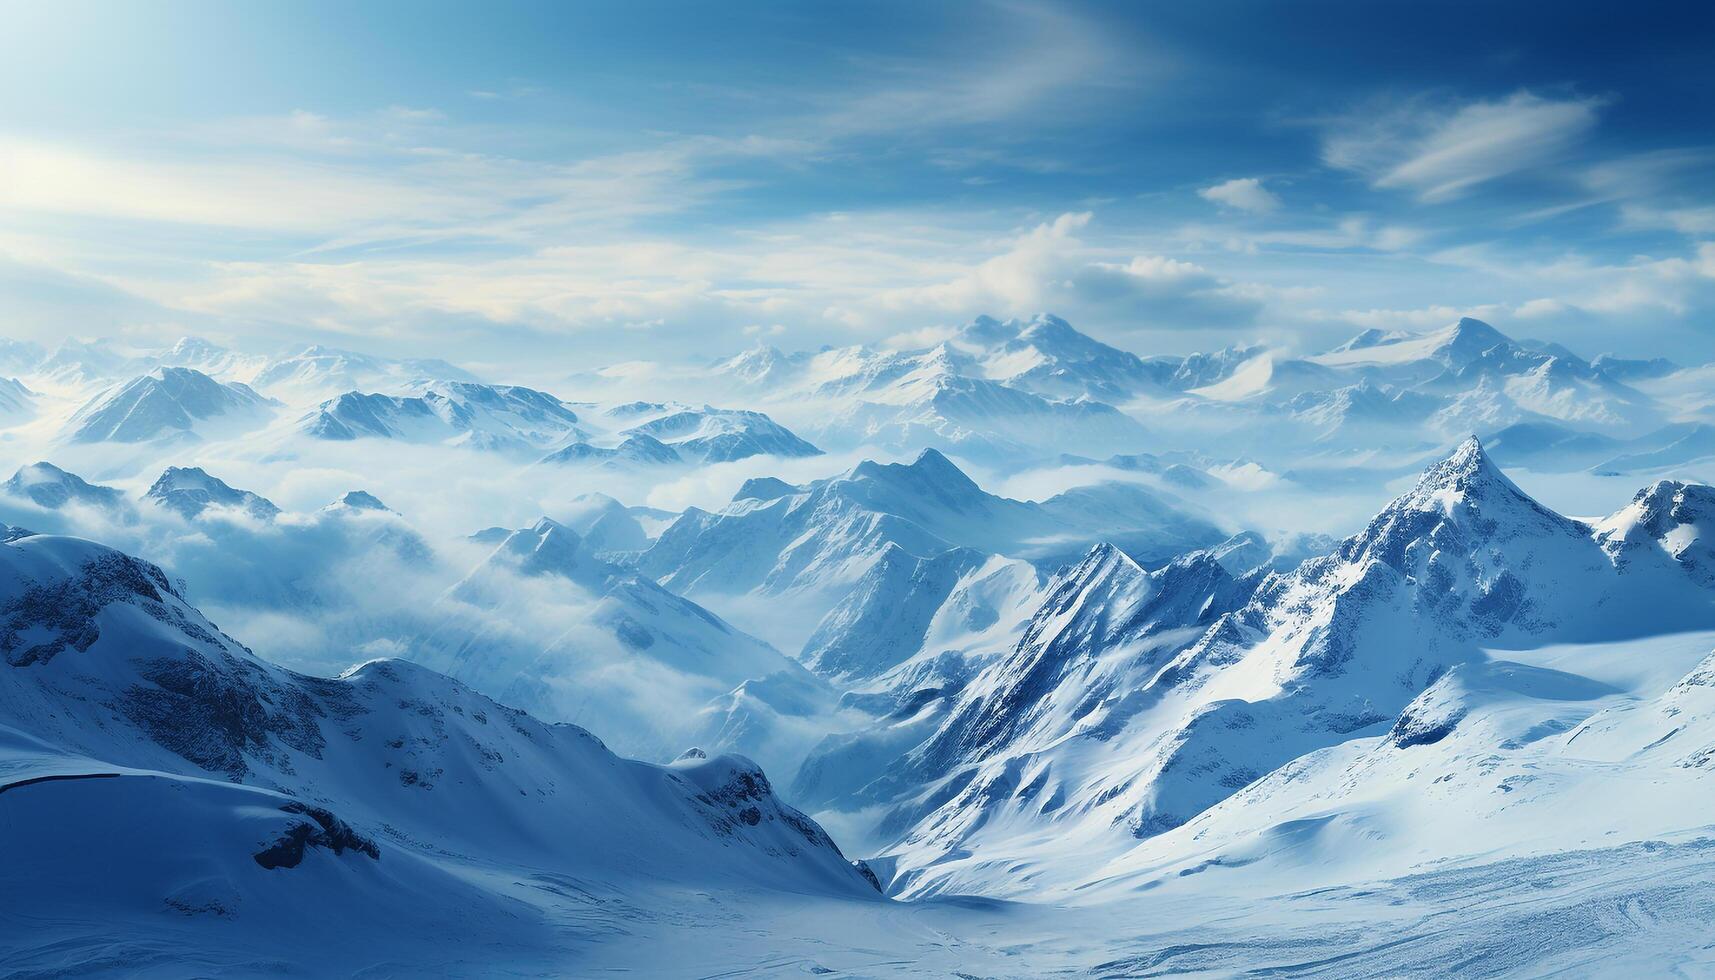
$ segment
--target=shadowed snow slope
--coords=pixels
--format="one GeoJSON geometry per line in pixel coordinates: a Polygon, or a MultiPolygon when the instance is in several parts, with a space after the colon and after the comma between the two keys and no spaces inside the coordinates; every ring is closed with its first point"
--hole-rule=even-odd
{"type": "Polygon", "coordinates": [[[39,462],[21,467],[0,489],[13,496],[27,499],[38,506],[49,509],[57,509],[70,505],[86,505],[105,509],[118,508],[125,504],[124,494],[115,488],[93,485],[79,477],[47,462],[39,462]]]}
{"type": "Polygon", "coordinates": [[[716,751],[743,751],[770,766],[794,767],[801,754],[780,729],[796,718],[832,709],[835,695],[794,661],[685,598],[600,557],[570,528],[544,517],[532,527],[510,532],[483,563],[452,588],[429,617],[430,627],[411,657],[508,702],[552,718],[577,721],[607,730],[628,754],[668,760],[693,745],[716,751]],[[731,692],[756,681],[742,707],[729,703],[731,692]]]}
{"type": "Polygon", "coordinates": [[[237,511],[259,520],[269,520],[280,514],[280,509],[270,501],[250,491],[236,489],[198,467],[168,467],[146,493],[145,498],[188,519],[198,518],[211,508],[237,511]]]}
{"type": "Polygon", "coordinates": [[[9,833],[32,842],[30,857],[5,861],[0,913],[12,917],[24,901],[37,917],[111,907],[125,915],[200,915],[259,936],[280,926],[270,913],[293,902],[346,911],[310,919],[294,946],[347,930],[402,933],[421,943],[429,926],[481,933],[497,919],[532,915],[480,868],[507,868],[503,875],[574,876],[594,895],[609,881],[636,878],[862,898],[876,894],[815,823],[778,801],[762,771],[740,756],[694,759],[663,767],[620,759],[580,727],[544,724],[409,662],[377,661],[332,679],[303,676],[261,662],[183,601],[159,568],[80,539],[25,534],[0,546],[0,782],[9,833]],[[448,909],[477,908],[477,921],[461,927],[448,909]],[[27,884],[13,876],[57,869],[27,884]],[[90,891],[99,857],[103,886],[90,891]],[[345,895],[376,897],[374,909],[345,895]]]}
{"type": "Polygon", "coordinates": [[[224,384],[194,369],[164,366],[94,398],[70,418],[68,437],[74,443],[109,442],[136,443],[168,438],[193,438],[213,427],[235,432],[261,424],[269,416],[272,403],[245,384],[224,384]]]}
{"type": "Polygon", "coordinates": [[[368,438],[452,444],[477,449],[523,452],[539,451],[582,436],[577,414],[557,397],[519,386],[498,386],[452,381],[436,381],[413,386],[411,395],[366,394],[354,390],[324,402],[298,422],[300,429],[318,439],[341,441],[368,438]]]}

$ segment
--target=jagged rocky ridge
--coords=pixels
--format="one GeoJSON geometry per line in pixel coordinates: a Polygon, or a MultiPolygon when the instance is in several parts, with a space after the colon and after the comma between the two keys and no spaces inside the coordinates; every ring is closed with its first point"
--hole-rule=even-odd
{"type": "Polygon", "coordinates": [[[1485,662],[1484,650],[1562,642],[1602,642],[1715,625],[1708,575],[1707,488],[1664,483],[1646,490],[1630,508],[1594,527],[1556,515],[1520,492],[1470,439],[1332,553],[1284,573],[1258,572],[1237,579],[1211,556],[1192,556],[1148,572],[1112,547],[1100,547],[1053,581],[1012,652],[992,661],[953,693],[938,691],[933,732],[897,745],[898,719],[885,720],[868,734],[832,740],[808,760],[805,772],[827,772],[823,751],[867,760],[871,781],[829,795],[800,773],[806,801],[835,808],[889,805],[879,836],[895,841],[896,887],[913,893],[995,881],[1017,841],[1050,829],[1109,854],[1116,839],[1145,840],[1172,830],[1282,765],[1325,746],[1396,730],[1402,742],[1432,738],[1434,728],[1400,717],[1416,697],[1454,670],[1485,662]],[[894,746],[894,755],[854,753],[854,738],[894,746]]]}

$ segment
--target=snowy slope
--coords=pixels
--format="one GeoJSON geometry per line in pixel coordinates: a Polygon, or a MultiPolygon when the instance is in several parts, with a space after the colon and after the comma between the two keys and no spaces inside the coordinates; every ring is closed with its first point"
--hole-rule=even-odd
{"type": "Polygon", "coordinates": [[[987,564],[990,557],[972,549],[953,548],[924,559],[912,555],[890,542],[846,596],[822,620],[803,648],[801,659],[812,671],[842,681],[869,679],[889,671],[921,648],[924,635],[952,592],[966,576],[987,564]]]}
{"type": "Polygon", "coordinates": [[[984,315],[956,330],[950,341],[954,347],[970,355],[979,364],[982,375],[1034,393],[1057,398],[1087,397],[1110,402],[1122,402],[1159,387],[1169,377],[1164,370],[1147,364],[1133,353],[1112,347],[1076,330],[1066,320],[1048,313],[1029,318],[1000,321],[984,315]]]}
{"type": "Polygon", "coordinates": [[[28,418],[34,414],[34,393],[21,382],[14,378],[0,377],[0,425],[10,425],[28,418]]]}
{"type": "MultiPolygon", "coordinates": [[[[699,409],[662,404],[652,418],[634,424],[623,430],[624,435],[646,435],[673,447],[682,458],[703,463],[728,462],[759,455],[798,457],[819,455],[820,451],[762,413],[749,411],[724,410],[706,406],[699,409]]],[[[630,413],[634,419],[639,413],[630,413]]]]}
{"type": "Polygon", "coordinates": [[[306,398],[324,399],[348,391],[392,391],[412,383],[430,380],[475,383],[480,379],[440,359],[392,359],[313,344],[298,353],[272,360],[256,372],[252,383],[258,388],[294,401],[306,398]]]}
{"type": "Polygon", "coordinates": [[[1424,334],[1417,334],[1401,331],[1382,333],[1367,331],[1326,353],[1309,358],[1315,362],[1331,367],[1345,368],[1358,367],[1381,371],[1393,376],[1416,376],[1418,380],[1427,380],[1446,371],[1463,368],[1478,360],[1491,350],[1520,350],[1510,339],[1490,325],[1474,318],[1465,317],[1439,330],[1424,334]]]}
{"type": "Polygon", "coordinates": [[[127,504],[124,495],[119,489],[91,484],[77,476],[45,461],[20,467],[0,488],[9,495],[29,500],[38,506],[49,509],[58,509],[69,505],[113,509],[124,508],[127,504]]]}
{"type": "Polygon", "coordinates": [[[212,434],[231,435],[260,425],[271,416],[273,403],[242,383],[225,384],[190,368],[162,367],[93,398],[72,416],[65,435],[74,443],[112,442],[137,443],[157,440],[190,439],[212,434]]]}
{"type": "Polygon", "coordinates": [[[1171,832],[1257,778],[1312,750],[1386,732],[1406,706],[1448,672],[1484,662],[1481,648],[1527,649],[1570,640],[1592,642],[1715,625],[1715,597],[1704,578],[1701,489],[1656,488],[1641,497],[1634,516],[1595,529],[1549,512],[1517,490],[1472,440],[1424,474],[1422,481],[1332,554],[1248,585],[1194,560],[1147,574],[1108,548],[1058,580],[1015,651],[974,679],[943,726],[904,760],[931,789],[898,809],[900,886],[913,892],[973,888],[1012,892],[1040,878],[1066,880],[1049,855],[1024,862],[1024,841],[1051,828],[1073,845],[1111,856],[1135,841],[1171,832]]]}
{"type": "Polygon", "coordinates": [[[1335,389],[1303,392],[1287,402],[1285,408],[1293,420],[1308,427],[1316,441],[1386,437],[1386,432],[1411,428],[1442,407],[1442,399],[1424,393],[1375,384],[1365,377],[1354,384],[1335,389]]]}
{"type": "Polygon", "coordinates": [[[1687,395],[1691,374],[1671,364],[1612,357],[1590,362],[1556,344],[1514,340],[1488,323],[1467,317],[1429,333],[1368,330],[1331,350],[1307,356],[1259,346],[1233,346],[1208,354],[1142,357],[1096,341],[1057,317],[1045,314],[1025,320],[978,319],[954,330],[938,346],[913,351],[848,347],[790,354],[762,346],[716,365],[716,372],[747,397],[760,398],[822,445],[837,451],[867,445],[906,455],[928,446],[1008,470],[1066,453],[1096,458],[1133,453],[1147,438],[1183,450],[1219,444],[1277,470],[1305,465],[1305,455],[1332,451],[1358,458],[1382,445],[1424,449],[1474,431],[1491,434],[1511,425],[1561,424],[1573,432],[1629,440],[1672,421],[1707,420],[1708,401],[1687,395]],[[1137,419],[1161,418],[1160,432],[1144,432],[1137,419]]]}
{"type": "Polygon", "coordinates": [[[764,347],[720,363],[715,369],[741,386],[802,415],[817,444],[842,448],[867,445],[905,454],[931,447],[1001,462],[1062,451],[1113,451],[1136,444],[1145,434],[1139,423],[1090,393],[1123,394],[1119,389],[1145,385],[1150,374],[1135,357],[1089,339],[1056,318],[1042,317],[1027,323],[979,319],[949,340],[926,350],[900,351],[852,347],[789,355],[764,347]],[[818,407],[813,416],[804,411],[807,404],[818,407]]]}
{"type": "Polygon", "coordinates": [[[834,709],[832,692],[775,649],[735,628],[693,602],[607,561],[566,525],[544,518],[531,527],[510,532],[484,561],[449,591],[427,618],[426,633],[410,656],[504,701],[546,717],[588,724],[607,731],[628,754],[668,760],[693,746],[710,751],[741,751],[774,768],[801,755],[789,737],[799,718],[834,709]],[[717,702],[749,682],[772,681],[778,700],[761,686],[750,692],[755,718],[742,726],[732,720],[733,705],[717,702]]]}
{"type": "Polygon", "coordinates": [[[187,336],[180,339],[171,347],[150,357],[159,366],[189,368],[225,381],[251,383],[269,362],[267,357],[233,350],[201,338],[187,336]]]}
{"type": "Polygon", "coordinates": [[[1601,473],[1682,471],[1689,466],[1706,466],[1715,459],[1715,426],[1707,423],[1684,423],[1665,427],[1624,446],[1622,451],[1595,464],[1592,468],[1601,473]]]}
{"type": "Polygon", "coordinates": [[[117,380],[132,372],[133,361],[103,340],[66,339],[29,368],[27,373],[50,384],[85,389],[117,380]]]}
{"type": "MultiPolygon", "coordinates": [[[[664,767],[621,760],[580,727],[546,725],[408,662],[373,662],[334,679],[302,676],[262,663],[183,602],[158,568],[84,540],[28,535],[0,545],[0,654],[0,788],[10,831],[33,842],[1,869],[0,916],[42,915],[34,936],[57,928],[61,916],[109,916],[108,943],[126,938],[138,916],[193,916],[205,930],[238,930],[263,943],[286,922],[303,923],[294,945],[353,929],[433,944],[436,929],[455,929],[460,909],[478,909],[484,924],[512,934],[532,912],[505,897],[512,875],[580,884],[593,897],[637,878],[723,889],[774,889],[859,900],[876,894],[816,824],[778,801],[761,770],[740,757],[692,759],[664,767]],[[292,914],[292,907],[341,909],[339,916],[292,914]]],[[[64,942],[64,955],[99,955],[105,943],[64,942]]]]}
{"type": "Polygon", "coordinates": [[[1062,561],[1101,537],[1123,538],[1141,553],[1165,555],[1221,540],[1226,534],[1133,484],[1114,484],[1076,490],[1039,502],[1018,501],[986,493],[940,452],[925,450],[911,465],[864,462],[842,476],[800,487],[775,487],[762,499],[746,488],[721,512],[686,511],[639,560],[639,569],[673,589],[693,595],[819,594],[818,619],[892,547],[913,558],[928,559],[956,547],[1047,562],[1062,561]]]}
{"type": "Polygon", "coordinates": [[[519,386],[481,384],[457,381],[433,381],[410,386],[411,395],[391,395],[350,391],[324,402],[298,422],[299,428],[313,438],[338,441],[372,438],[529,454],[584,437],[576,411],[552,395],[519,386]]]}
{"type": "Polygon", "coordinates": [[[168,467],[144,494],[146,499],[187,519],[197,519],[212,509],[217,513],[225,511],[246,515],[252,519],[263,521],[271,520],[280,513],[280,508],[264,498],[250,491],[236,489],[198,467],[168,467]]]}

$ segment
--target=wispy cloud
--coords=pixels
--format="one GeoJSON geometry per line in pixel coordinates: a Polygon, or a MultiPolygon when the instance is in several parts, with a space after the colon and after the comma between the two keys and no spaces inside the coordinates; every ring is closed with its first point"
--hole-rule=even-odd
{"type": "Polygon", "coordinates": [[[919,58],[865,58],[858,64],[866,77],[860,90],[829,96],[814,125],[831,134],[925,131],[944,127],[988,123],[1028,114],[1034,126],[1063,122],[1069,109],[1063,98],[1072,91],[1118,90],[1144,71],[1159,71],[1169,57],[1163,52],[1124,47],[1102,24],[1056,5],[1018,2],[990,2],[987,20],[1001,36],[995,44],[965,50],[950,60],[945,54],[919,58]],[[1052,106],[1055,116],[1045,117],[1039,113],[1052,106]]]}
{"type": "Polygon", "coordinates": [[[1421,103],[1369,109],[1337,121],[1323,142],[1322,157],[1328,165],[1364,174],[1376,187],[1412,191],[1425,203],[1451,200],[1488,181],[1557,163],[1595,128],[1603,101],[1592,98],[1547,99],[1523,90],[1502,99],[1470,102],[1452,107],[1430,107],[1421,103]]]}

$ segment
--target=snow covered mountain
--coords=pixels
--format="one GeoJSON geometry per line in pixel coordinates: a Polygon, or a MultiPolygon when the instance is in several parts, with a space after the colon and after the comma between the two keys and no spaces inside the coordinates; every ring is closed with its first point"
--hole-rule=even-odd
{"type": "Polygon", "coordinates": [[[1384,436],[1390,430],[1396,431],[1414,426],[1443,406],[1441,399],[1420,392],[1375,384],[1365,377],[1354,384],[1335,389],[1305,392],[1290,399],[1284,407],[1294,420],[1310,428],[1316,441],[1384,436]]]}
{"type": "Polygon", "coordinates": [[[667,465],[696,465],[729,462],[764,455],[791,458],[821,455],[821,451],[761,412],[721,409],[706,405],[699,409],[675,403],[633,402],[609,407],[591,422],[600,424],[604,434],[568,445],[542,458],[545,464],[621,467],[667,465]]]}
{"type": "Polygon", "coordinates": [[[244,384],[223,384],[205,374],[188,368],[162,367],[95,397],[71,417],[66,436],[73,443],[115,442],[132,443],[166,440],[193,440],[207,433],[234,434],[260,425],[270,417],[273,403],[244,384]]]}
{"type": "Polygon", "coordinates": [[[644,551],[658,534],[677,517],[677,513],[641,506],[627,506],[607,494],[594,493],[576,496],[560,512],[562,522],[581,538],[584,546],[598,556],[628,555],[644,551]]]}
{"type": "Polygon", "coordinates": [[[430,970],[461,954],[441,936],[468,936],[468,924],[521,941],[547,917],[557,895],[616,900],[630,882],[646,880],[714,890],[764,889],[862,902],[876,891],[815,823],[779,801],[761,770],[740,757],[692,758],[664,767],[622,760],[582,728],[542,723],[410,663],[377,660],[330,679],[298,675],[260,661],[186,604],[159,568],[87,541],[9,531],[0,550],[0,782],[10,832],[32,843],[0,867],[0,915],[35,917],[30,943],[58,942],[61,967],[83,971],[130,942],[139,922],[166,915],[198,934],[199,958],[248,972],[258,954],[350,963],[342,935],[357,931],[372,953],[430,970]],[[508,884],[515,879],[537,881],[536,899],[508,884]],[[105,941],[91,944],[83,932],[99,920],[105,941]]]}
{"type": "Polygon", "coordinates": [[[130,359],[102,340],[66,339],[31,366],[27,373],[50,383],[75,388],[84,388],[109,382],[127,375],[133,366],[130,359]]]}
{"type": "Polygon", "coordinates": [[[998,461],[1043,454],[1051,446],[1067,452],[1129,446],[1143,439],[1143,427],[1116,408],[1089,396],[1088,391],[1118,392],[1118,385],[1142,384],[1141,361],[1075,332],[1063,321],[1043,317],[1029,325],[979,319],[956,338],[923,351],[893,351],[854,347],[791,355],[763,347],[715,366],[744,389],[762,393],[771,404],[820,406],[812,429],[818,443],[842,447],[871,446],[907,453],[930,447],[998,461]],[[1010,347],[966,349],[1011,334],[1010,347]]]}
{"type": "Polygon", "coordinates": [[[1503,354],[1526,353],[1521,347],[1486,322],[1468,316],[1446,327],[1426,334],[1416,334],[1403,331],[1386,332],[1367,330],[1334,349],[1310,359],[1326,366],[1347,369],[1357,368],[1404,380],[1427,381],[1451,371],[1458,371],[1481,361],[1493,351],[1503,354]]]}
{"type": "Polygon", "coordinates": [[[925,449],[912,464],[863,462],[844,475],[799,487],[772,480],[751,481],[719,512],[688,510],[639,558],[638,569],[672,589],[693,596],[791,595],[808,600],[817,620],[894,548],[903,553],[889,560],[930,559],[957,547],[1053,564],[1075,555],[1095,539],[1110,538],[1147,557],[1165,556],[1221,540],[1227,534],[1134,484],[1109,484],[1074,490],[1037,503],[989,495],[940,452],[925,449]]]}
{"type": "Polygon", "coordinates": [[[91,484],[77,476],[45,461],[20,467],[0,488],[8,495],[29,500],[39,507],[54,510],[71,505],[87,506],[109,510],[120,509],[128,504],[124,495],[119,489],[91,484]]]}
{"type": "Polygon", "coordinates": [[[11,374],[23,374],[34,368],[43,358],[46,352],[39,344],[7,337],[0,337],[0,373],[11,374]]]}
{"type": "Polygon", "coordinates": [[[432,381],[411,386],[409,395],[366,394],[354,390],[324,402],[298,422],[299,429],[314,438],[337,441],[374,438],[420,443],[433,443],[504,452],[531,453],[584,437],[574,409],[550,394],[518,386],[498,386],[456,381],[432,381]]]}
{"type": "Polygon", "coordinates": [[[143,495],[146,499],[189,520],[200,518],[209,510],[225,510],[243,514],[257,521],[269,521],[280,514],[280,508],[266,499],[250,491],[236,489],[198,467],[168,467],[143,495]]]}
{"type": "Polygon", "coordinates": [[[13,422],[28,418],[34,414],[34,393],[26,386],[14,378],[0,377],[0,421],[13,422]]]}
{"type": "Polygon", "coordinates": [[[468,372],[440,359],[392,359],[313,344],[294,355],[274,359],[257,371],[252,382],[257,388],[286,396],[327,398],[348,391],[392,391],[415,382],[432,381],[479,383],[479,379],[468,372]]]}
{"type": "Polygon", "coordinates": [[[1454,403],[1444,415],[1446,426],[1491,430],[1517,422],[1548,418],[1603,429],[1634,427],[1662,421],[1647,395],[1630,387],[1622,376],[1637,377],[1618,366],[1614,374],[1561,348],[1533,347],[1513,340],[1485,322],[1467,317],[1441,330],[1426,334],[1367,332],[1332,351],[1309,359],[1318,364],[1401,386],[1412,386],[1449,398],[1454,403]]]}
{"type": "Polygon", "coordinates": [[[583,465],[592,464],[612,468],[640,466],[646,467],[682,464],[686,459],[673,447],[645,434],[637,433],[625,437],[614,446],[599,446],[585,442],[577,442],[544,456],[540,462],[551,465],[583,465]]]}
{"type": "Polygon", "coordinates": [[[1514,424],[1498,431],[1484,443],[1498,461],[1542,472],[1569,472],[1588,469],[1599,474],[1682,472],[1715,461],[1715,425],[1701,422],[1672,423],[1630,438],[1580,430],[1554,420],[1514,424]]]}
{"type": "Polygon", "coordinates": [[[769,455],[787,458],[821,455],[821,451],[762,413],[750,411],[724,410],[706,406],[700,409],[669,405],[648,405],[642,413],[636,405],[626,407],[625,417],[636,419],[640,413],[654,416],[624,429],[622,434],[646,436],[672,447],[680,458],[701,463],[729,462],[760,455],[769,455]]]}
{"type": "Polygon", "coordinates": [[[197,337],[185,336],[176,341],[172,347],[150,356],[157,366],[190,368],[221,380],[250,383],[270,362],[265,356],[236,351],[197,337]]]}
{"type": "Polygon", "coordinates": [[[1054,840],[1106,857],[1181,826],[1255,780],[1309,752],[1390,731],[1411,703],[1451,671],[1485,663],[1484,649],[1531,649],[1558,642],[1618,642],[1639,636],[1715,626],[1715,595],[1707,581],[1706,488],[1664,484],[1645,492],[1629,510],[1593,528],[1538,506],[1498,471],[1473,439],[1424,474],[1417,487],[1385,508],[1364,531],[1292,571],[1235,578],[1213,558],[1192,556],[1149,573],[1115,549],[1101,546],[1056,579],[1012,652],[987,666],[961,690],[932,735],[872,767],[877,777],[839,806],[893,808],[881,827],[896,835],[897,887],[914,894],[950,889],[1011,893],[1051,879],[1066,882],[1068,853],[1026,842],[1051,831],[1054,840]]]}
{"type": "MultiPolygon", "coordinates": [[[[1684,617],[1655,624],[1644,619],[1627,624],[1638,638],[1585,638],[1539,646],[1501,644],[1449,669],[1413,699],[1386,730],[1341,742],[1303,757],[1251,784],[1184,825],[1114,857],[1090,876],[1098,891],[1113,895],[1149,890],[1165,881],[1217,867],[1246,867],[1253,879],[1293,881],[1297,887],[1410,873],[1429,867],[1457,867],[1500,858],[1547,860],[1624,840],[1668,840],[1700,836],[1709,762],[1711,654],[1715,631],[1682,632],[1684,617]]],[[[1593,528],[1595,538],[1625,575],[1675,566],[1707,589],[1715,584],[1709,573],[1708,517],[1715,508],[1715,492],[1708,487],[1663,482],[1642,490],[1632,504],[1593,528]]]]}
{"type": "MultiPolygon", "coordinates": [[[[39,972],[116,972],[172,942],[208,972],[243,973],[271,943],[315,944],[308,972],[574,972],[639,964],[618,950],[691,926],[740,968],[756,931],[801,950],[834,937],[870,957],[825,961],[858,974],[886,972],[899,924],[966,973],[1039,975],[1064,964],[998,951],[971,969],[972,938],[1051,929],[1079,951],[1065,973],[1234,972],[1233,963],[1301,964],[1405,917],[1435,936],[1451,894],[1506,905],[1506,923],[1549,907],[1575,931],[1617,902],[1616,860],[1707,877],[1676,909],[1715,894],[1706,848],[1715,586],[1715,493],[1698,481],[1715,457],[1710,371],[1624,353],[1591,359],[1469,319],[1426,333],[1368,331],[1322,354],[1240,344],[1206,354],[1139,356],[1046,315],[936,329],[932,347],[750,351],[709,374],[664,363],[587,376],[575,402],[522,386],[480,384],[445,363],[394,361],[317,348],[280,360],[187,338],[165,350],[73,342],[54,352],[0,342],[26,411],[0,420],[16,469],[0,492],[0,812],[34,846],[0,866],[0,960],[39,972]],[[97,387],[143,375],[153,383],[95,414],[117,441],[71,441],[66,421],[97,387]],[[901,900],[971,894],[1019,902],[927,901],[866,914],[868,873],[901,900]],[[276,399],[238,426],[203,403],[259,390],[276,399]],[[1282,920],[1299,923],[1267,956],[1225,951],[1282,920]],[[105,539],[161,568],[95,546],[11,527],[105,539]],[[807,828],[822,825],[867,866],[855,869],[807,828]]],[[[779,960],[788,971],[823,969],[818,953],[779,960]]]]}
{"type": "Polygon", "coordinates": [[[975,359],[985,377],[1049,397],[1074,398],[1081,396],[1109,402],[1122,402],[1163,385],[1168,379],[1160,365],[1149,365],[1136,355],[1108,345],[1074,329],[1067,321],[1051,314],[1041,314],[1025,320],[1014,319],[1001,322],[985,315],[959,328],[950,339],[952,345],[975,359]]]}
{"type": "Polygon", "coordinates": [[[412,657],[498,698],[550,718],[572,720],[606,729],[627,753],[667,760],[694,746],[710,751],[740,751],[770,766],[802,757],[784,736],[806,716],[833,710],[834,693],[774,648],[738,630],[695,603],[606,560],[571,528],[545,517],[531,527],[513,531],[443,599],[412,657]],[[713,703],[750,682],[765,682],[750,693],[750,720],[742,725],[731,722],[732,705],[713,703]]]}
{"type": "Polygon", "coordinates": [[[1493,433],[1512,425],[1555,423],[1583,432],[1630,438],[1686,415],[1640,386],[1669,386],[1687,373],[1667,360],[1633,361],[1611,355],[1590,362],[1557,345],[1514,340],[1486,322],[1467,317],[1430,333],[1369,330],[1324,353],[1303,356],[1260,346],[1233,346],[1211,353],[1143,358],[1095,340],[1055,316],[1042,315],[1026,320],[975,319],[930,349],[898,351],[853,347],[789,354],[765,346],[719,363],[715,370],[739,390],[777,405],[824,446],[881,446],[902,454],[933,446],[993,465],[1013,467],[1044,456],[1045,450],[1096,457],[1132,454],[1147,436],[1136,420],[1108,403],[1126,405],[1136,416],[1172,414],[1163,427],[1185,440],[1169,448],[1188,450],[1214,441],[1278,467],[1301,465],[1304,454],[1336,450],[1359,453],[1382,442],[1407,447],[1431,447],[1468,432],[1493,433]]]}

